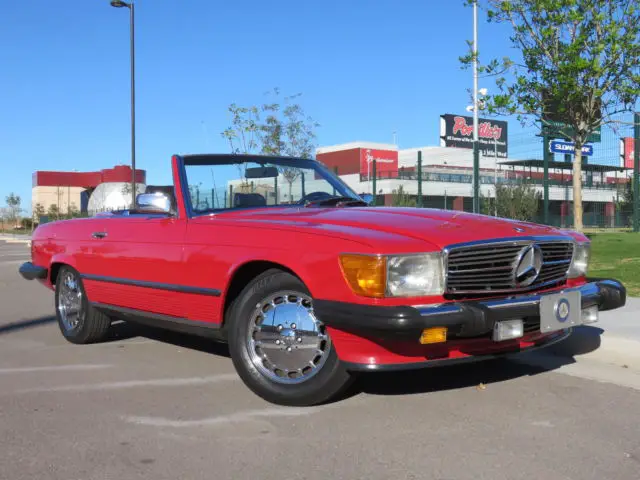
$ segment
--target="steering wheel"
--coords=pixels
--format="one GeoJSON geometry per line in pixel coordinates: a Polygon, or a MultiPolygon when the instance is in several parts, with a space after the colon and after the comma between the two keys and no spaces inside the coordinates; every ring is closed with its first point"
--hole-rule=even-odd
{"type": "Polygon", "coordinates": [[[317,192],[312,192],[303,196],[297,203],[303,205],[309,202],[320,200],[327,198],[333,197],[333,195],[323,191],[315,191],[317,192]]]}

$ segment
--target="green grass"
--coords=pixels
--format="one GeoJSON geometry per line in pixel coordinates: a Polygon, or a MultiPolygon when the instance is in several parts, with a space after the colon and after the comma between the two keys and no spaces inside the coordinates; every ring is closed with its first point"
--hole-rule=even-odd
{"type": "Polygon", "coordinates": [[[625,285],[630,296],[640,297],[640,234],[628,233],[597,233],[588,235],[591,240],[591,258],[588,275],[595,277],[604,277],[617,279],[625,285]]]}

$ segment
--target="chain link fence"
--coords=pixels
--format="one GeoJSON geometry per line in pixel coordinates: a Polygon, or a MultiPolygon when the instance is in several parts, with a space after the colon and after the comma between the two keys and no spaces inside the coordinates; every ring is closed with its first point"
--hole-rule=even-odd
{"type": "MultiPolygon", "coordinates": [[[[544,178],[545,148],[549,149],[535,126],[510,135],[508,158],[500,158],[481,156],[479,173],[480,213],[519,219],[564,228],[573,228],[573,154],[547,153],[548,177],[544,178]],[[527,200],[530,205],[524,211],[513,203],[527,200]],[[545,216],[545,190],[548,196],[548,211],[545,216]]],[[[413,159],[401,157],[398,172],[378,172],[374,175],[360,175],[359,182],[368,186],[364,190],[375,194],[375,205],[407,205],[473,212],[473,154],[471,149],[430,147],[420,150],[421,162],[416,151],[413,159]]],[[[635,146],[633,116],[620,116],[614,124],[603,126],[599,143],[593,141],[591,155],[583,156],[582,181],[583,224],[585,229],[632,229],[634,214],[632,184],[635,146]]]]}

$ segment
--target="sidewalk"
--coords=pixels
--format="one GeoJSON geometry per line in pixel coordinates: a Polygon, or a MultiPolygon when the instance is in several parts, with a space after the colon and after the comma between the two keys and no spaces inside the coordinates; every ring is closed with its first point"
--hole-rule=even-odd
{"type": "Polygon", "coordinates": [[[23,234],[0,234],[0,242],[13,243],[29,244],[31,240],[31,236],[23,234]]]}
{"type": "Polygon", "coordinates": [[[620,309],[601,313],[599,322],[592,325],[602,329],[600,348],[588,355],[593,358],[618,363],[627,363],[632,362],[636,368],[640,368],[640,298],[627,298],[626,306],[620,309]]]}
{"type": "Polygon", "coordinates": [[[601,312],[599,321],[589,325],[576,328],[570,338],[548,349],[555,354],[563,356],[573,356],[577,359],[583,358],[592,361],[620,366],[626,368],[632,368],[640,370],[640,298],[628,298],[624,307],[613,311],[601,312]]]}
{"type": "Polygon", "coordinates": [[[600,317],[600,321],[593,326],[600,326],[608,335],[636,340],[640,342],[640,298],[627,297],[626,306],[620,309],[607,312],[601,312],[600,317]]]}

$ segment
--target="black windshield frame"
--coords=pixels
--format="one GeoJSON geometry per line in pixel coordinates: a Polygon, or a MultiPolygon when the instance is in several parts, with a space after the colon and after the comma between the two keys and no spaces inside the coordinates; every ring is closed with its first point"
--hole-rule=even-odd
{"type": "MultiPolygon", "coordinates": [[[[305,159],[301,158],[243,154],[191,154],[187,155],[176,155],[178,162],[182,195],[188,218],[217,214],[245,209],[248,207],[239,207],[211,209],[204,211],[194,211],[189,192],[189,186],[186,166],[215,166],[238,165],[248,163],[267,164],[313,170],[331,185],[339,195],[351,197],[357,200],[364,201],[356,192],[322,163],[314,159],[305,159]]],[[[305,205],[289,205],[281,204],[256,207],[260,209],[271,208],[301,208],[305,205]]]]}

